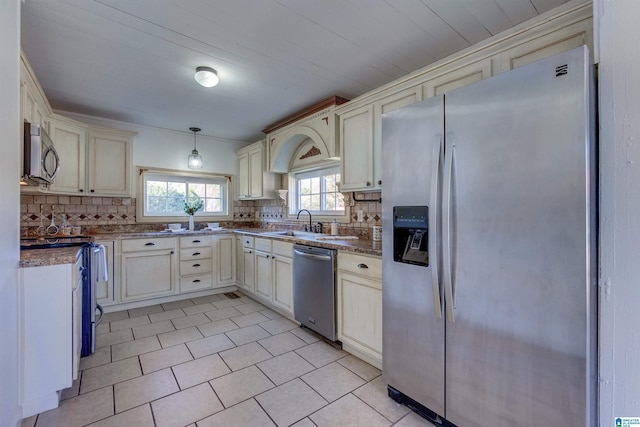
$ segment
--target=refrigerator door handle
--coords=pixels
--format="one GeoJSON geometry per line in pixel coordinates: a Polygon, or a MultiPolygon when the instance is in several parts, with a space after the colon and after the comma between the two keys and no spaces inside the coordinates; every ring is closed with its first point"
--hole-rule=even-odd
{"type": "Polygon", "coordinates": [[[455,320],[454,310],[455,306],[453,284],[452,281],[452,263],[451,258],[452,254],[451,241],[451,193],[453,166],[453,161],[455,146],[453,134],[447,134],[446,140],[452,142],[448,146],[445,152],[444,179],[443,185],[442,218],[442,236],[444,281],[445,303],[446,313],[448,319],[452,324],[455,320]]]}
{"type": "Polygon", "coordinates": [[[433,146],[431,176],[431,187],[429,216],[428,221],[430,225],[429,254],[431,269],[433,302],[436,319],[442,319],[442,309],[441,286],[439,278],[439,269],[438,246],[439,238],[437,225],[439,208],[439,181],[441,160],[442,144],[442,135],[437,135],[437,139],[433,146]]]}

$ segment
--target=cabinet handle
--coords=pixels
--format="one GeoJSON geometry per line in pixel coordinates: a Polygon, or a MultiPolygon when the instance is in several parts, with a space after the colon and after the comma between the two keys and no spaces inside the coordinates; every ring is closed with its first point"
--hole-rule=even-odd
{"type": "Polygon", "coordinates": [[[273,256],[272,255],[272,259],[275,259],[277,257],[273,256]]]}
{"type": "Polygon", "coordinates": [[[90,192],[93,193],[96,191],[93,189],[91,189],[90,192]]]}
{"type": "Polygon", "coordinates": [[[367,181],[366,184],[367,187],[371,186],[371,182],[367,181]]]}
{"type": "Polygon", "coordinates": [[[193,283],[198,283],[202,280],[198,279],[196,279],[191,282],[193,283]]]}
{"type": "Polygon", "coordinates": [[[84,190],[82,189],[77,190],[80,192],[84,192],[84,190]]]}
{"type": "Polygon", "coordinates": [[[247,252],[251,254],[253,252],[251,250],[247,252]]]}
{"type": "Polygon", "coordinates": [[[193,264],[193,267],[199,267],[202,265],[198,264],[193,264]]]}
{"type": "Polygon", "coordinates": [[[201,241],[199,240],[193,240],[192,243],[201,243],[201,241]]]}
{"type": "Polygon", "coordinates": [[[174,251],[170,251],[170,254],[173,255],[174,253],[174,251]]]}
{"type": "Polygon", "coordinates": [[[202,254],[200,252],[196,252],[192,254],[192,256],[196,256],[202,254]]]}
{"type": "Polygon", "coordinates": [[[357,265],[358,268],[363,269],[368,269],[368,265],[361,263],[357,265]]]}
{"type": "Polygon", "coordinates": [[[244,243],[249,244],[249,241],[248,240],[244,243]]]}
{"type": "Polygon", "coordinates": [[[146,243],[145,246],[154,246],[155,244],[156,243],[148,242],[150,243],[146,243]]]}
{"type": "Polygon", "coordinates": [[[378,180],[378,185],[382,185],[382,180],[378,180]]]}

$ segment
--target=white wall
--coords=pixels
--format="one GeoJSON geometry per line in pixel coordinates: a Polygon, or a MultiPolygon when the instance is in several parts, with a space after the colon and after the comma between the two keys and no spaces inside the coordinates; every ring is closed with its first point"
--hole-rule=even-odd
{"type": "MultiPolygon", "coordinates": [[[[189,170],[187,166],[187,158],[193,148],[193,133],[187,131],[191,124],[185,124],[185,132],[180,132],[128,123],[69,113],[62,111],[55,111],[60,114],[87,124],[129,130],[138,132],[133,148],[133,166],[148,166],[181,170],[189,170]]],[[[243,142],[208,137],[200,134],[197,137],[197,148],[203,159],[203,167],[200,171],[237,175],[237,168],[235,151],[255,141],[243,142]]]]}
{"type": "Polygon", "coordinates": [[[640,2],[636,0],[595,0],[594,13],[597,22],[596,37],[599,41],[600,175],[600,258],[600,426],[614,426],[614,417],[640,417],[640,297],[640,65],[640,50],[637,45],[640,10],[640,2]]]}
{"type": "Polygon", "coordinates": [[[17,335],[18,321],[17,306],[19,246],[19,169],[21,141],[21,135],[19,123],[19,39],[20,5],[19,0],[2,0],[0,4],[0,77],[0,138],[2,149],[0,160],[0,193],[3,199],[0,205],[0,278],[0,426],[16,426],[20,417],[18,403],[18,339],[17,335]]]}

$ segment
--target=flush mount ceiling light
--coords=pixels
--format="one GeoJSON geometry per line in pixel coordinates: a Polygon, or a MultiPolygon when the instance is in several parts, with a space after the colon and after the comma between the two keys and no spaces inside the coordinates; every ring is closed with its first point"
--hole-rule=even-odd
{"type": "Polygon", "coordinates": [[[216,70],[212,68],[204,66],[198,66],[196,70],[194,77],[197,83],[204,87],[213,87],[217,85],[219,81],[216,70]]]}
{"type": "Polygon", "coordinates": [[[201,131],[201,129],[196,127],[191,127],[189,128],[194,134],[194,148],[191,153],[188,157],[188,167],[191,169],[201,169],[203,165],[202,156],[200,156],[196,148],[196,136],[197,132],[201,131]]]}

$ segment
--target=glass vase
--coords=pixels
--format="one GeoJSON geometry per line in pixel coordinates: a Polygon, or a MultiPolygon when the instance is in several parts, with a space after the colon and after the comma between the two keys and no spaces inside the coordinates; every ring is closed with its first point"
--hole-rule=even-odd
{"type": "Polygon", "coordinates": [[[189,220],[188,227],[189,231],[194,231],[195,227],[194,222],[194,216],[192,215],[189,216],[189,220]]]}

